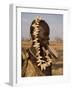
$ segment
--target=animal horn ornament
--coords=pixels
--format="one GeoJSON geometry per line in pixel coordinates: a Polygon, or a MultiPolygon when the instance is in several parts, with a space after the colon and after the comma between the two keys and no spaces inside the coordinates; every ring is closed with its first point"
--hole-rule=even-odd
{"type": "Polygon", "coordinates": [[[50,65],[52,61],[48,55],[48,50],[46,50],[43,46],[42,49],[45,53],[46,55],[45,56],[46,60],[43,60],[43,58],[40,54],[40,43],[38,41],[38,36],[40,31],[39,26],[40,20],[41,22],[41,17],[36,17],[34,25],[33,23],[32,26],[34,29],[33,33],[34,39],[33,41],[34,43],[33,47],[35,48],[36,52],[37,66],[41,68],[41,71],[46,70],[46,67],[50,66],[50,65]]]}

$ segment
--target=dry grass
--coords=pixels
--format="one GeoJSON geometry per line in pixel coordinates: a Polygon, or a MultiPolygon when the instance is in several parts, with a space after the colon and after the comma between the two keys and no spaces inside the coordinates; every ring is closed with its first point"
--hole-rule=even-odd
{"type": "MultiPolygon", "coordinates": [[[[53,64],[52,69],[52,74],[55,75],[63,75],[63,43],[60,43],[59,41],[59,43],[55,41],[51,41],[50,44],[50,46],[56,50],[58,54],[58,59],[56,61],[55,58],[53,64]]],[[[31,47],[32,42],[30,41],[32,40],[24,40],[26,41],[22,41],[21,45],[23,49],[29,49],[27,48],[31,47]]]]}

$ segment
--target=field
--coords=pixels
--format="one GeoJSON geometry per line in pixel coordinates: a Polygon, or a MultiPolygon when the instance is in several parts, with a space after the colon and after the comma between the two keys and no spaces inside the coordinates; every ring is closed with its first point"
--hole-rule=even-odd
{"type": "MultiPolygon", "coordinates": [[[[55,49],[58,54],[58,59],[54,59],[53,61],[52,70],[52,75],[63,75],[63,42],[53,41],[51,41],[50,44],[51,47],[55,49]]],[[[22,45],[22,48],[27,49],[32,46],[30,45],[32,44],[31,40],[22,40],[21,47],[22,45]]]]}

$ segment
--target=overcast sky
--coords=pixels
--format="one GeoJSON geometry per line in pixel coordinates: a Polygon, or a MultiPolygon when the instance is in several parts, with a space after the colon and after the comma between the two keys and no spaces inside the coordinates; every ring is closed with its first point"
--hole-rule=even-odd
{"type": "Polygon", "coordinates": [[[40,13],[42,14],[36,13],[30,13],[22,12],[21,15],[21,38],[24,39],[29,39],[31,37],[30,34],[30,26],[32,22],[35,18],[37,16],[41,16],[43,20],[45,20],[48,24],[50,28],[50,40],[54,40],[57,36],[58,37],[62,39],[63,39],[63,15],[61,14],[44,14],[40,13]]]}

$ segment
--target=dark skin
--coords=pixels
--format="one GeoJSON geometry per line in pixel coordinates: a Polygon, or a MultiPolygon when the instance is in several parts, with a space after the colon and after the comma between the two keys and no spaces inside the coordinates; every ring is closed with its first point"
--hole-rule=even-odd
{"type": "Polygon", "coordinates": [[[40,45],[41,47],[45,47],[46,48],[49,44],[49,30],[47,29],[48,30],[44,30],[41,26],[40,28],[39,37],[40,45]]]}

